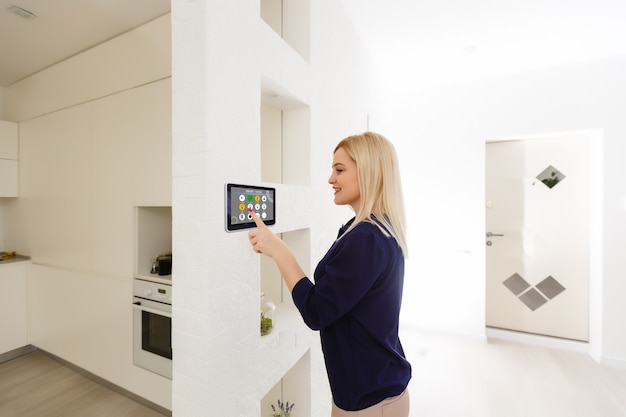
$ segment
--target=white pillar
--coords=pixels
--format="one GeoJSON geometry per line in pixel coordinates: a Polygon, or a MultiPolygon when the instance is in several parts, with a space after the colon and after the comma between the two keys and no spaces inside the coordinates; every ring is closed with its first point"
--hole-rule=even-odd
{"type": "Polygon", "coordinates": [[[257,379],[255,350],[258,342],[259,288],[259,258],[249,250],[246,233],[226,233],[224,229],[224,183],[237,181],[257,182],[260,174],[259,134],[260,81],[257,54],[259,11],[259,0],[218,1],[196,0],[172,0],[173,160],[173,307],[173,414],[179,416],[259,416],[259,394],[254,384],[257,379]]]}

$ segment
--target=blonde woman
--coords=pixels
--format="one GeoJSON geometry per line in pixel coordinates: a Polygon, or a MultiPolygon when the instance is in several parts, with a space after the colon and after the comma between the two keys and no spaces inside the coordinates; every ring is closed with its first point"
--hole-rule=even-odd
{"type": "Polygon", "coordinates": [[[411,376],[411,367],[405,356],[398,334],[404,275],[404,259],[407,254],[403,205],[397,158],[393,145],[379,133],[367,132],[345,138],[336,146],[333,156],[332,173],[328,181],[334,189],[334,204],[351,206],[355,215],[340,231],[337,239],[316,267],[313,284],[306,276],[288,247],[254,215],[257,228],[249,232],[249,239],[254,251],[271,257],[278,267],[306,324],[313,330],[319,330],[333,399],[332,417],[409,417],[409,397],[406,389],[411,376]]]}

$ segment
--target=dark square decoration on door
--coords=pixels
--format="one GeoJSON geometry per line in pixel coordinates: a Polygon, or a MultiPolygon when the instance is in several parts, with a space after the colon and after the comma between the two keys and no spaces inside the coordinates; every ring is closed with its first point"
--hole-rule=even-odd
{"type": "Polygon", "coordinates": [[[551,165],[550,165],[539,174],[535,177],[540,181],[549,188],[551,189],[564,179],[566,176],[558,170],[551,165]]]}

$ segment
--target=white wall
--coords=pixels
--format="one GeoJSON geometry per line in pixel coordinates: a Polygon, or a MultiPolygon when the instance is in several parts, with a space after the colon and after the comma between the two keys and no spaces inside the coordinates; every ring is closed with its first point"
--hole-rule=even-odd
{"type": "MultiPolygon", "coordinates": [[[[332,152],[337,143],[344,137],[367,130],[367,119],[372,107],[372,98],[376,87],[375,80],[370,72],[369,60],[352,28],[344,11],[337,7],[334,0],[313,0],[312,5],[311,88],[311,201],[311,268],[310,275],[337,235],[338,229],[354,215],[350,208],[336,206],[333,202],[332,188],[327,182],[331,174],[332,152]]],[[[326,372],[319,349],[311,367],[312,377],[312,416],[325,417],[330,415],[330,391],[326,372]]]]}
{"type": "Polygon", "coordinates": [[[411,260],[408,264],[404,319],[408,325],[482,337],[484,332],[484,142],[488,139],[590,129],[603,129],[604,196],[603,200],[602,243],[604,251],[600,292],[593,301],[597,309],[595,338],[592,342],[599,347],[602,361],[620,366],[626,365],[626,337],[619,323],[626,311],[622,296],[626,291],[626,258],[622,255],[626,242],[626,166],[622,163],[626,150],[626,123],[623,118],[626,107],[626,56],[591,62],[421,91],[411,90],[411,97],[398,97],[394,107],[393,135],[402,139],[400,151],[409,216],[411,260]]]}

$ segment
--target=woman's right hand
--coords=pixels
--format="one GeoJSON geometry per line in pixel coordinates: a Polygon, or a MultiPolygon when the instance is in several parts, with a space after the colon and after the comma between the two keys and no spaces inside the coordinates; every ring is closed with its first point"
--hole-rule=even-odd
{"type": "Polygon", "coordinates": [[[306,276],[293,254],[284,242],[269,229],[263,222],[256,213],[250,210],[250,213],[257,227],[249,231],[248,236],[253,249],[257,253],[271,257],[277,265],[288,288],[291,291],[298,281],[306,277],[306,276]]]}
{"type": "Polygon", "coordinates": [[[263,222],[260,218],[259,215],[252,210],[249,211],[257,227],[256,229],[252,229],[248,234],[249,240],[255,252],[261,254],[268,256],[273,258],[277,251],[283,250],[287,248],[283,241],[274,234],[271,231],[263,222]]]}

